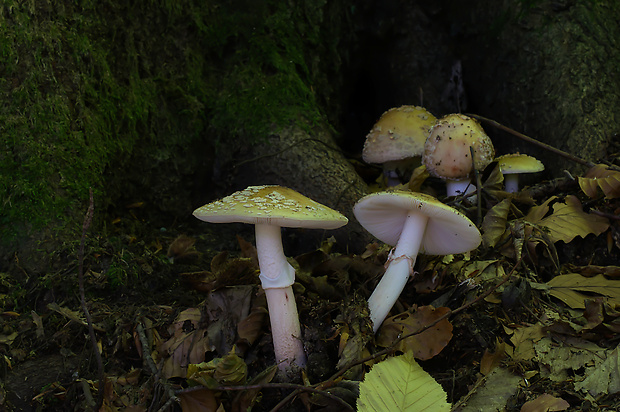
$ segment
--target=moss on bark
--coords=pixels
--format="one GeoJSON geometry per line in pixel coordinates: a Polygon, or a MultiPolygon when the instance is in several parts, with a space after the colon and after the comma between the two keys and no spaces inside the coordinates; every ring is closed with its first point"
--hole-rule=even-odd
{"type": "Polygon", "coordinates": [[[24,2],[13,0],[0,7],[0,83],[0,129],[4,146],[0,156],[0,196],[3,200],[0,216],[0,235],[6,247],[47,227],[77,235],[89,187],[93,187],[99,212],[133,189],[137,198],[149,197],[147,186],[158,180],[157,191],[149,201],[161,202],[186,188],[182,175],[201,167],[212,167],[205,158],[227,139],[261,140],[274,126],[286,124],[302,113],[310,125],[325,117],[321,107],[331,106],[329,95],[333,90],[321,68],[336,70],[340,63],[337,48],[343,23],[340,6],[324,2],[234,1],[197,2],[192,0],[155,2],[86,1],[24,2]],[[144,175],[160,167],[177,175],[169,180],[144,175]],[[120,183],[124,178],[134,182],[129,187],[120,183]]]}

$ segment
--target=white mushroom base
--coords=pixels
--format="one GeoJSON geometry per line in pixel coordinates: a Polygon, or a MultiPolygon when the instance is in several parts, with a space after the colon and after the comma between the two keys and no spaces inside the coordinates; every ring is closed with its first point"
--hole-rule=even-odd
{"type": "Polygon", "coordinates": [[[303,368],[306,363],[306,359],[303,345],[301,337],[300,324],[294,295],[291,286],[285,288],[265,289],[270,319],[275,356],[280,370],[285,373],[296,372],[291,369],[303,368]]]}

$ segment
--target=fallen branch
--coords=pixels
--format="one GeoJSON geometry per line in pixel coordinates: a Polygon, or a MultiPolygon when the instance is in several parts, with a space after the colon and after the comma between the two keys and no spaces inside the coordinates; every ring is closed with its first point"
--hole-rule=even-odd
{"type": "Polygon", "coordinates": [[[539,141],[501,124],[494,120],[474,114],[466,114],[469,116],[484,122],[490,124],[499,129],[507,132],[531,144],[535,145],[560,156],[572,161],[586,166],[590,168],[594,166],[595,164],[589,161],[580,158],[576,156],[539,141]]]}

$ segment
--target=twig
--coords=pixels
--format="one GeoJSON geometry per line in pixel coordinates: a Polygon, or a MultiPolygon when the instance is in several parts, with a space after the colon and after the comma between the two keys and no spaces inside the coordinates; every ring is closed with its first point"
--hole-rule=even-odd
{"type": "Polygon", "coordinates": [[[168,393],[168,400],[159,408],[158,412],[166,410],[174,402],[178,403],[179,400],[175,393],[174,389],[167,382],[160,378],[160,372],[155,363],[152,357],[150,349],[150,344],[145,332],[145,329],[141,321],[136,324],[136,332],[141,344],[142,356],[144,361],[148,366],[155,381],[160,383],[166,390],[168,393]]]}
{"type": "Polygon", "coordinates": [[[98,396],[97,403],[93,410],[96,411],[100,410],[104,399],[105,383],[105,379],[103,363],[101,355],[99,351],[91,316],[88,310],[86,303],[84,283],[84,272],[83,268],[85,244],[87,231],[92,222],[94,211],[93,189],[89,189],[89,206],[86,213],[83,225],[80,245],[78,253],[78,276],[81,305],[87,321],[90,338],[97,362],[99,375],[98,396]]]}
{"type": "MultiPolygon", "coordinates": [[[[252,390],[275,389],[294,389],[297,393],[302,392],[311,392],[328,398],[338,403],[343,406],[345,410],[354,411],[354,409],[345,401],[343,399],[324,390],[315,388],[315,387],[289,383],[266,383],[262,384],[229,386],[220,386],[206,388],[214,391],[237,391],[252,390]]],[[[206,387],[202,386],[198,386],[180,390],[176,392],[177,394],[184,393],[190,393],[194,391],[205,389],[206,387]]]]}
{"type": "Polygon", "coordinates": [[[572,161],[586,166],[590,168],[596,165],[589,161],[585,160],[556,148],[547,144],[534,139],[499,123],[495,121],[476,114],[466,114],[469,116],[490,124],[497,128],[507,132],[529,143],[540,147],[546,150],[572,161]]]}

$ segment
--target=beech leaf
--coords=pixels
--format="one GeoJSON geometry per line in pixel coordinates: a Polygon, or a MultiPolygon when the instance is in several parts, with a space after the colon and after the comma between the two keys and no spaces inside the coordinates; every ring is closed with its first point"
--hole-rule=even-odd
{"type": "MultiPolygon", "coordinates": [[[[598,235],[604,232],[609,227],[609,223],[607,219],[600,216],[589,214],[583,211],[580,201],[573,194],[565,197],[565,203],[558,202],[553,205],[553,212],[552,214],[537,221],[535,221],[540,215],[541,210],[537,210],[533,216],[534,219],[531,218],[532,210],[528,215],[527,221],[546,227],[549,231],[549,237],[552,242],[563,241],[567,243],[574,239],[577,236],[584,237],[590,234],[598,235]]],[[[550,199],[542,206],[547,206],[550,199]]]]}
{"type": "MultiPolygon", "coordinates": [[[[425,326],[433,324],[438,319],[450,311],[450,309],[445,307],[434,308],[431,306],[421,306],[416,309],[414,313],[408,311],[392,317],[385,320],[380,329],[376,342],[378,346],[389,347],[400,336],[407,335],[420,330],[425,326]]],[[[403,340],[395,347],[402,352],[411,352],[415,358],[423,360],[428,360],[440,353],[452,338],[452,325],[446,317],[428,329],[403,340]]]]}
{"type": "Polygon", "coordinates": [[[620,360],[618,348],[616,348],[604,357],[604,361],[597,365],[586,373],[586,377],[583,381],[575,383],[575,389],[583,391],[587,391],[593,396],[597,396],[601,394],[614,394],[620,392],[620,360]]]}
{"type": "Polygon", "coordinates": [[[598,164],[587,171],[584,177],[579,177],[578,182],[583,192],[590,197],[593,198],[598,196],[598,189],[600,188],[607,199],[610,199],[620,197],[620,172],[610,169],[606,164],[598,164]]]}
{"type": "Polygon", "coordinates": [[[561,300],[573,309],[585,309],[585,299],[592,299],[592,294],[606,297],[611,305],[620,305],[620,280],[611,280],[606,278],[600,274],[593,277],[585,277],[576,273],[569,273],[571,274],[559,275],[546,283],[549,288],[548,293],[553,296],[561,300]]]}
{"type": "Polygon", "coordinates": [[[483,244],[487,247],[494,247],[506,230],[508,214],[511,206],[511,199],[504,199],[491,208],[485,215],[482,225],[483,234],[482,239],[483,244]]]}
{"type": "Polygon", "coordinates": [[[558,398],[546,393],[539,396],[535,399],[527,402],[523,405],[520,412],[527,412],[550,411],[562,411],[567,409],[571,406],[568,402],[561,398],[558,398]]]}
{"type": "Polygon", "coordinates": [[[357,402],[357,412],[394,411],[450,411],[450,405],[447,401],[447,395],[439,383],[438,383],[416,363],[411,352],[400,356],[390,358],[375,365],[360,384],[360,395],[357,402]]]}

